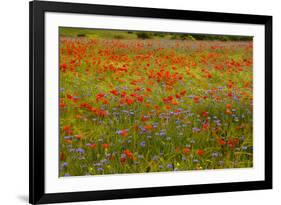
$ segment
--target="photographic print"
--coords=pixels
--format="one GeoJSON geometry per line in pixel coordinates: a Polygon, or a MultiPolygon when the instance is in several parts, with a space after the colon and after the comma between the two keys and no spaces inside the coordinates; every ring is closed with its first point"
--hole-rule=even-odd
{"type": "Polygon", "coordinates": [[[144,31],[108,30],[103,29],[59,27],[59,173],[59,177],[74,176],[160,172],[238,168],[253,168],[253,36],[215,35],[188,33],[176,33],[144,31]]]}
{"type": "Polygon", "coordinates": [[[149,197],[268,189],[272,189],[272,16],[180,10],[60,2],[32,1],[30,5],[29,31],[30,91],[29,128],[30,132],[29,149],[29,203],[36,204],[149,197]]]}

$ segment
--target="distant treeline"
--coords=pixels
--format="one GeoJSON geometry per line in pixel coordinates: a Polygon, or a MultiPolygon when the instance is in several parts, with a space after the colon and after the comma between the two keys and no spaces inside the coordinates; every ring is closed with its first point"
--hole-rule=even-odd
{"type": "Polygon", "coordinates": [[[139,39],[152,39],[156,37],[157,38],[165,38],[181,40],[209,40],[228,41],[252,41],[252,37],[250,36],[241,36],[223,35],[219,35],[199,34],[193,34],[173,33],[169,33],[151,32],[127,32],[130,33],[135,33],[139,39]]]}
{"type": "Polygon", "coordinates": [[[197,40],[212,40],[229,41],[252,41],[252,37],[250,36],[237,36],[223,35],[225,36],[221,35],[205,35],[195,34],[190,35],[197,40]]]}

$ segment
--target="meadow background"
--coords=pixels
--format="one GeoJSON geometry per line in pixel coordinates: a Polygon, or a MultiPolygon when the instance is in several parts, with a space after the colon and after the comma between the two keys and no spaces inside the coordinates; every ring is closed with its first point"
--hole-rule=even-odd
{"type": "Polygon", "coordinates": [[[242,36],[226,36],[195,34],[179,34],[155,32],[123,31],[67,28],[60,28],[60,176],[69,176],[170,171],[253,167],[252,106],[252,37],[242,36]]]}

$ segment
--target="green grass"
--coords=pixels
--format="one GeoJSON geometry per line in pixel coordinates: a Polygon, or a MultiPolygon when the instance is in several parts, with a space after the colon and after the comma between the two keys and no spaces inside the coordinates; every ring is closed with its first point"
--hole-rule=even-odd
{"type": "Polygon", "coordinates": [[[92,38],[113,39],[117,38],[128,39],[136,39],[137,37],[137,35],[133,33],[123,32],[125,31],[107,30],[101,30],[95,29],[97,30],[89,29],[81,29],[73,28],[61,27],[60,30],[60,36],[69,37],[80,37],[78,36],[92,38]]]}

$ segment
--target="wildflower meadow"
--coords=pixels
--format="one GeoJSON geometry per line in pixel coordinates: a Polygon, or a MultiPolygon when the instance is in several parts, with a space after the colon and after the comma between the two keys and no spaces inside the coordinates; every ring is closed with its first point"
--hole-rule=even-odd
{"type": "Polygon", "coordinates": [[[60,151],[60,176],[74,176],[176,171],[236,168],[247,168],[253,166],[253,45],[252,38],[246,37],[219,36],[127,31],[68,28],[61,27],[59,43],[60,47],[59,95],[60,133],[59,137],[60,151]]]}

